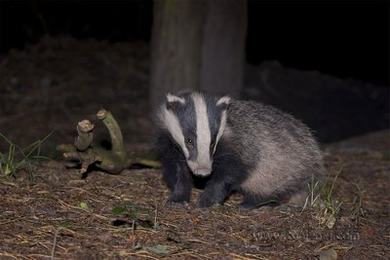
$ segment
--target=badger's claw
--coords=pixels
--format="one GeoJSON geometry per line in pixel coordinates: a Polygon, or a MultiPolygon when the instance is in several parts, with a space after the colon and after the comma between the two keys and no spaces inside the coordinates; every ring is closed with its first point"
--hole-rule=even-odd
{"type": "Polygon", "coordinates": [[[177,193],[172,193],[168,199],[165,204],[169,206],[178,207],[188,207],[189,203],[189,199],[186,198],[186,196],[175,194],[177,193]]]}
{"type": "Polygon", "coordinates": [[[168,199],[165,204],[165,206],[173,208],[187,208],[189,207],[189,203],[186,201],[175,201],[168,199]]]}

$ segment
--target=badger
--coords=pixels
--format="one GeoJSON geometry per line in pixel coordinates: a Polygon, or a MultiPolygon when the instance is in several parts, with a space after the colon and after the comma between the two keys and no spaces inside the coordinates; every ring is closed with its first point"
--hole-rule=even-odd
{"type": "Polygon", "coordinates": [[[306,197],[307,184],[313,177],[320,177],[324,172],[321,153],[318,144],[307,126],[290,115],[282,112],[274,107],[251,101],[236,100],[227,96],[215,96],[194,92],[188,92],[175,95],[167,94],[165,100],[157,112],[158,148],[161,160],[163,179],[171,192],[167,202],[172,203],[189,204],[191,191],[197,179],[204,179],[205,187],[199,198],[198,207],[209,207],[215,204],[222,204],[233,191],[243,194],[242,208],[251,209],[266,205],[270,202],[285,203],[292,205],[298,205],[303,203],[306,197]]]}

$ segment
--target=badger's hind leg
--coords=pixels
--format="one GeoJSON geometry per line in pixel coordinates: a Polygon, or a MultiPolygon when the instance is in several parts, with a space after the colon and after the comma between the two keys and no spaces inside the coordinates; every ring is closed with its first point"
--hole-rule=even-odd
{"type": "Polygon", "coordinates": [[[272,207],[280,205],[280,201],[276,198],[270,197],[264,197],[259,195],[251,194],[246,192],[242,192],[244,196],[244,198],[241,204],[240,205],[240,209],[243,209],[248,210],[263,207],[272,207]]]}
{"type": "Polygon", "coordinates": [[[281,190],[277,191],[277,194],[281,202],[285,207],[296,208],[301,208],[304,206],[309,194],[309,187],[308,185],[310,181],[309,177],[305,176],[304,176],[299,179],[295,180],[292,182],[287,184],[283,190],[281,190]]]}
{"type": "Polygon", "coordinates": [[[303,207],[307,198],[308,194],[305,189],[292,194],[291,195],[288,200],[286,204],[289,206],[294,207],[303,207]]]}

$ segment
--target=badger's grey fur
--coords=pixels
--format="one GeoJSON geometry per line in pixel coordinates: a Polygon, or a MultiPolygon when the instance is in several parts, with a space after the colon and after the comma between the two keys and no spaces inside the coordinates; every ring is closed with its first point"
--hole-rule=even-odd
{"type": "Polygon", "coordinates": [[[225,96],[220,98],[194,93],[187,93],[179,95],[168,95],[158,114],[160,132],[158,144],[162,163],[163,178],[172,192],[169,201],[182,203],[190,201],[190,195],[194,180],[194,176],[202,176],[206,182],[205,189],[199,200],[199,206],[207,207],[217,203],[223,203],[232,191],[237,191],[244,195],[243,207],[252,208],[271,200],[277,200],[281,202],[302,203],[305,197],[304,192],[312,175],[319,178],[324,172],[320,150],[308,127],[298,120],[272,107],[255,102],[235,100],[225,96]]]}

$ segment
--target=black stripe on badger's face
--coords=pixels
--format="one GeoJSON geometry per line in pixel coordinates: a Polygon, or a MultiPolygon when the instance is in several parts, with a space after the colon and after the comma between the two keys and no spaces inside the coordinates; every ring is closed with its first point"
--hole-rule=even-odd
{"type": "Polygon", "coordinates": [[[160,118],[164,125],[175,141],[181,148],[186,158],[189,167],[195,175],[206,176],[211,173],[212,165],[212,157],[215,151],[218,142],[221,137],[226,124],[226,110],[230,101],[230,97],[224,97],[217,99],[213,97],[204,96],[198,93],[191,93],[178,96],[168,94],[167,99],[166,106],[161,109],[160,118]]]}

